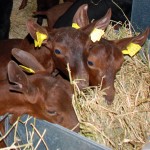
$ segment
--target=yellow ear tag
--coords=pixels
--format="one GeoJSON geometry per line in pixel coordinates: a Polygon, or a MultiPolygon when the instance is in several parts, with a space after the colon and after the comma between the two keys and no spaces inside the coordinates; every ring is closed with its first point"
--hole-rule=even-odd
{"type": "Polygon", "coordinates": [[[34,75],[35,71],[34,70],[25,66],[21,65],[19,65],[22,69],[29,73],[33,73],[34,75]]]}
{"type": "Polygon", "coordinates": [[[79,29],[80,28],[77,23],[72,23],[72,27],[76,29],[79,29]]]}
{"type": "Polygon", "coordinates": [[[132,58],[141,48],[141,46],[139,44],[131,43],[128,45],[126,50],[122,50],[122,51],[123,54],[127,54],[131,56],[132,58]]]}
{"type": "Polygon", "coordinates": [[[101,38],[104,33],[104,30],[100,29],[94,28],[90,35],[91,39],[93,42],[100,41],[101,38]]]}
{"type": "Polygon", "coordinates": [[[41,32],[36,32],[37,40],[34,40],[35,46],[36,47],[41,47],[42,43],[46,38],[47,40],[47,35],[45,34],[39,33],[41,32]]]}

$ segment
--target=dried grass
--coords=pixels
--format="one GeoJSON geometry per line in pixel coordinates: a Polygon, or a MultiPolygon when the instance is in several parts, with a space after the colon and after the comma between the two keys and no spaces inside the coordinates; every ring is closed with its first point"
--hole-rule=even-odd
{"type": "Polygon", "coordinates": [[[34,118],[33,123],[30,124],[30,128],[33,128],[31,129],[33,130],[27,128],[29,127],[27,125],[30,120],[31,119],[34,117],[28,116],[26,120],[25,121],[21,121],[19,117],[18,119],[7,132],[4,136],[0,137],[0,141],[4,139],[8,136],[13,129],[14,131],[14,137],[13,142],[10,146],[5,148],[1,148],[1,150],[7,150],[16,149],[20,150],[18,149],[30,150],[34,150],[38,149],[39,144],[40,144],[42,141],[44,145],[46,150],[50,150],[49,149],[46,143],[43,138],[45,136],[46,130],[46,129],[42,132],[44,133],[40,133],[36,127],[36,119],[34,118]],[[25,134],[24,132],[26,139],[27,142],[23,144],[20,144],[22,140],[22,138],[17,136],[18,124],[23,124],[25,128],[25,132],[26,130],[25,134]],[[34,137],[35,139],[35,133],[39,138],[38,142],[33,145],[34,137]]]}

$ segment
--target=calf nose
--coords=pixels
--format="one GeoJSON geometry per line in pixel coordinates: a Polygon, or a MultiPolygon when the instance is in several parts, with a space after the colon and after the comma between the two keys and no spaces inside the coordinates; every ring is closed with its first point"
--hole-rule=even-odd
{"type": "Polygon", "coordinates": [[[76,82],[78,87],[79,87],[80,91],[81,90],[84,88],[88,87],[89,85],[89,74],[85,72],[82,72],[82,71],[77,74],[79,75],[76,75],[72,78],[75,79],[76,82]]]}
{"type": "Polygon", "coordinates": [[[85,88],[89,86],[89,82],[87,80],[83,79],[79,79],[78,81],[77,79],[77,84],[80,90],[83,90],[81,89],[85,88]]]}

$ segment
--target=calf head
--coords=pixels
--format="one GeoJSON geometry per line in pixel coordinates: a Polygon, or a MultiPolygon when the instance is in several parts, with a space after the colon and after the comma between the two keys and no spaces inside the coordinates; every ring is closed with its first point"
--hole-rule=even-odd
{"type": "MultiPolygon", "coordinates": [[[[50,49],[54,63],[56,68],[68,77],[67,65],[68,63],[71,70],[71,74],[73,79],[77,78],[86,80],[86,82],[80,82],[80,87],[83,87],[88,86],[88,82],[87,81],[89,80],[88,76],[86,68],[85,70],[85,65],[83,61],[83,51],[86,47],[87,42],[88,38],[88,35],[87,35],[81,31],[79,31],[73,28],[69,27],[66,28],[54,29],[48,34],[47,32],[48,41],[44,41],[47,48],[48,47],[50,49]]],[[[32,28],[35,27],[32,21],[28,22],[28,27],[32,28]]],[[[39,31],[39,28],[43,28],[39,26],[38,28],[34,29],[30,29],[31,32],[34,31],[39,31]]],[[[33,33],[31,33],[32,36],[35,34],[33,33]]],[[[36,37],[32,37],[34,38],[36,38],[36,37]]]]}
{"type": "MultiPolygon", "coordinates": [[[[71,74],[73,79],[83,79],[78,84],[79,88],[82,89],[83,87],[87,87],[89,84],[89,76],[86,65],[84,58],[85,60],[85,58],[83,54],[86,49],[92,44],[92,42],[90,38],[90,31],[91,31],[95,28],[100,28],[105,26],[109,24],[111,13],[109,12],[102,20],[97,22],[93,24],[88,28],[84,29],[82,28],[89,22],[87,21],[80,21],[80,19],[76,19],[81,26],[81,29],[78,30],[70,27],[56,29],[52,29],[49,33],[42,27],[38,25],[32,21],[31,20],[27,22],[27,28],[33,39],[36,39],[36,34],[35,36],[36,31],[47,35],[47,39],[42,43],[47,47],[49,48],[52,54],[52,57],[55,63],[56,68],[60,70],[62,72],[68,77],[67,65],[68,63],[71,71],[71,74]]],[[[82,6],[84,9],[82,13],[77,13],[81,18],[85,18],[87,20],[86,16],[85,14],[87,10],[87,6],[85,5],[84,7],[82,6]]]]}
{"type": "MultiPolygon", "coordinates": [[[[38,118],[44,119],[50,122],[54,123],[59,124],[67,128],[71,129],[78,123],[77,118],[72,105],[72,97],[73,91],[71,86],[69,82],[59,77],[55,78],[51,77],[46,71],[40,71],[41,65],[37,64],[35,68],[36,63],[33,63],[29,65],[32,69],[32,64],[35,73],[31,75],[26,75],[16,63],[12,61],[10,61],[8,65],[8,74],[9,80],[12,84],[10,86],[10,90],[15,92],[19,92],[22,95],[24,103],[24,108],[21,107],[16,109],[15,107],[11,109],[13,111],[10,113],[18,113],[22,114],[27,113],[34,116],[38,118]],[[40,66],[39,68],[37,67],[40,66]]],[[[21,55],[22,59],[22,62],[26,60],[24,56],[28,53],[20,50],[21,55]]],[[[14,49],[12,53],[15,58],[16,54],[18,59],[18,50],[14,49]]],[[[76,131],[78,130],[77,128],[76,131]]]]}
{"type": "Polygon", "coordinates": [[[149,29],[147,29],[144,33],[134,37],[121,39],[121,40],[110,41],[103,39],[100,41],[92,45],[92,47],[88,50],[87,50],[85,54],[87,65],[88,70],[89,74],[89,79],[90,85],[94,86],[97,85],[102,85],[102,88],[106,88],[106,93],[107,95],[105,97],[107,101],[108,104],[111,104],[114,98],[115,93],[114,82],[117,71],[120,69],[123,62],[123,57],[122,50],[126,49],[127,46],[131,43],[139,44],[141,46],[143,45],[147,38],[149,34],[149,29]]]}
{"type": "Polygon", "coordinates": [[[114,97],[115,90],[114,87],[114,82],[115,76],[117,72],[120,68],[123,62],[123,55],[121,51],[122,50],[120,50],[108,41],[103,39],[100,39],[102,40],[98,43],[94,43],[96,44],[92,46],[85,55],[86,59],[87,57],[86,63],[87,61],[87,65],[89,76],[89,82],[91,86],[95,86],[100,85],[102,89],[106,88],[105,93],[106,91],[106,96],[105,96],[107,103],[111,103],[113,101],[114,97]]]}

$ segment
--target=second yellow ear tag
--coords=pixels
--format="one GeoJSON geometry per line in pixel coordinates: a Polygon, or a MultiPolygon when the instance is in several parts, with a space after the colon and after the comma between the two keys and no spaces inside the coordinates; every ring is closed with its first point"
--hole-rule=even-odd
{"type": "Polygon", "coordinates": [[[90,35],[91,39],[93,42],[100,41],[101,38],[104,33],[104,30],[95,28],[94,29],[91,33],[90,35]]]}
{"type": "Polygon", "coordinates": [[[35,47],[41,47],[42,43],[46,38],[47,40],[47,35],[39,32],[36,32],[37,40],[35,40],[34,39],[35,47]]]}
{"type": "Polygon", "coordinates": [[[132,58],[141,48],[141,46],[139,44],[131,43],[128,45],[126,50],[122,50],[122,51],[123,54],[127,54],[131,56],[132,58]]]}
{"type": "Polygon", "coordinates": [[[32,69],[22,65],[19,65],[23,70],[29,73],[34,73],[36,72],[32,69]]]}
{"type": "Polygon", "coordinates": [[[79,29],[81,27],[76,23],[72,23],[72,27],[76,29],[79,29]]]}

